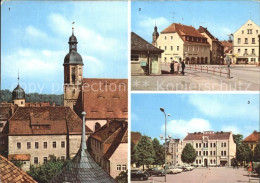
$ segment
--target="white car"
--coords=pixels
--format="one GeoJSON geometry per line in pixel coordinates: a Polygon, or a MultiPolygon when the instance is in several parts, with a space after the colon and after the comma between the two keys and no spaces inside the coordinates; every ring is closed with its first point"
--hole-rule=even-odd
{"type": "Polygon", "coordinates": [[[172,167],[170,167],[166,170],[167,174],[175,174],[180,173],[184,170],[178,167],[174,166],[172,167]]]}

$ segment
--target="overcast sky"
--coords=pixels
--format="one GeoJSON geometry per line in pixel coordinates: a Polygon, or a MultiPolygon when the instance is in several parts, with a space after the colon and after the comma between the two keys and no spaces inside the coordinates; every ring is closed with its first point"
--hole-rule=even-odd
{"type": "Polygon", "coordinates": [[[63,93],[63,64],[64,58],[69,50],[68,40],[72,33],[72,22],[75,21],[75,35],[78,40],[78,51],[82,56],[84,64],[84,77],[99,78],[127,78],[128,45],[127,20],[127,2],[96,2],[92,1],[88,2],[37,1],[21,1],[5,1],[1,8],[1,58],[2,74],[1,79],[2,85],[2,89],[8,89],[13,90],[17,84],[17,74],[19,68],[20,76],[20,82],[26,93],[30,92],[49,93],[54,93],[59,94],[63,93]]]}
{"type": "Polygon", "coordinates": [[[172,114],[168,119],[168,134],[170,134],[175,138],[184,138],[188,133],[208,131],[208,130],[215,131],[231,131],[236,134],[243,134],[244,138],[250,134],[255,130],[259,130],[259,94],[131,94],[131,131],[138,131],[153,138],[159,138],[160,134],[164,134],[164,125],[165,121],[164,114],[160,111],[160,107],[164,108],[167,114],[172,114]]]}
{"type": "Polygon", "coordinates": [[[174,1],[168,1],[164,2],[160,1],[134,1],[130,3],[132,4],[131,11],[132,31],[136,33],[145,39],[150,42],[152,41],[152,35],[155,22],[158,28],[158,32],[160,32],[170,25],[172,23],[181,23],[187,25],[191,25],[197,28],[201,25],[208,28],[211,33],[220,40],[227,40],[228,38],[227,34],[233,33],[249,20],[251,16],[251,18],[255,23],[260,24],[260,18],[259,14],[260,10],[260,2],[256,0],[249,0],[239,1],[235,0],[229,1],[203,1],[205,0],[197,1],[196,0],[190,1],[181,1],[178,0],[174,1]]]}

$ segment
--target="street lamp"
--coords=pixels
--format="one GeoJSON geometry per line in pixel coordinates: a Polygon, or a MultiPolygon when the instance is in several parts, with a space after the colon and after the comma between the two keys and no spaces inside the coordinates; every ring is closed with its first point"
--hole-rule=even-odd
{"type": "MultiPolygon", "coordinates": [[[[170,114],[166,115],[164,108],[160,108],[160,111],[164,113],[165,119],[165,134],[164,139],[165,137],[164,141],[165,139],[165,183],[166,181],[166,177],[167,173],[166,172],[166,168],[167,154],[166,155],[167,149],[167,116],[170,116],[170,114]]],[[[163,140],[163,136],[162,135],[160,136],[161,140],[163,140]]],[[[171,138],[169,135],[169,140],[171,138]]]]}

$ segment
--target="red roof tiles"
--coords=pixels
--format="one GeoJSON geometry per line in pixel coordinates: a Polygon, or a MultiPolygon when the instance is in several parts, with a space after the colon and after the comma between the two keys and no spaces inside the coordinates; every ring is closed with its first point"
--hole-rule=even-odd
{"type": "Polygon", "coordinates": [[[138,143],[142,136],[140,132],[131,132],[131,141],[136,145],[138,143]]]}
{"type": "Polygon", "coordinates": [[[17,167],[12,163],[2,156],[0,154],[0,182],[3,183],[37,183],[35,180],[17,167]]]}
{"type": "Polygon", "coordinates": [[[244,139],[243,142],[259,142],[260,138],[260,132],[254,131],[254,132],[244,139]]]}
{"type": "MultiPolygon", "coordinates": [[[[9,135],[21,135],[44,134],[67,134],[67,132],[70,134],[81,134],[82,120],[78,117],[76,113],[68,107],[19,107],[9,121],[9,135]]],[[[86,132],[92,132],[87,126],[86,128],[86,132]]]]}
{"type": "Polygon", "coordinates": [[[183,140],[183,141],[188,140],[202,140],[203,138],[203,136],[205,136],[209,137],[209,140],[228,140],[230,136],[233,133],[231,132],[216,132],[206,133],[197,132],[193,133],[188,133],[188,134],[183,140]]]}
{"type": "Polygon", "coordinates": [[[83,81],[82,93],[83,103],[83,110],[87,113],[86,118],[87,119],[128,119],[128,83],[127,79],[88,79],[84,78],[83,81]]]}

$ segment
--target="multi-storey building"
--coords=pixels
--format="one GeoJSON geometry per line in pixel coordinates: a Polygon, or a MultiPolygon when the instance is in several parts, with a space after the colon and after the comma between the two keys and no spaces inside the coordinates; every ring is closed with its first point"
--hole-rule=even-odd
{"type": "Polygon", "coordinates": [[[200,26],[198,30],[202,35],[206,37],[208,42],[209,42],[210,46],[210,56],[211,64],[223,64],[224,60],[224,48],[219,40],[211,34],[207,28],[200,26]]]}
{"type": "MultiPolygon", "coordinates": [[[[185,59],[185,63],[192,64],[211,64],[210,55],[210,45],[208,42],[206,37],[204,36],[197,30],[194,27],[176,23],[172,23],[172,24],[163,30],[155,42],[153,39],[153,44],[157,46],[160,49],[165,50],[162,54],[162,62],[169,63],[172,61],[177,61],[185,59]]],[[[153,36],[154,40],[157,36],[153,36]]]]}
{"type": "Polygon", "coordinates": [[[254,149],[256,146],[260,141],[260,132],[257,132],[256,129],[253,133],[246,137],[243,141],[243,143],[248,144],[252,151],[254,151],[254,149]]]}
{"type": "MultiPolygon", "coordinates": [[[[224,57],[227,56],[230,58],[231,58],[232,63],[234,63],[233,56],[233,43],[231,42],[233,42],[230,38],[228,41],[224,40],[225,41],[220,41],[222,45],[224,48],[224,57]]],[[[224,59],[224,64],[226,64],[225,62],[227,61],[224,59]]]]}
{"type": "Polygon", "coordinates": [[[172,140],[168,141],[168,150],[169,158],[167,164],[172,165],[182,164],[181,157],[183,147],[182,146],[182,141],[179,139],[170,139],[172,140]]]}
{"type": "Polygon", "coordinates": [[[197,156],[195,161],[192,165],[205,166],[219,166],[217,165],[226,166],[231,166],[231,159],[235,157],[236,151],[236,145],[234,142],[232,132],[222,132],[205,131],[205,132],[201,133],[203,132],[188,133],[188,134],[183,140],[183,148],[184,148],[186,144],[190,143],[194,148],[196,150],[197,156]]]}
{"type": "Polygon", "coordinates": [[[260,27],[250,19],[236,31],[233,35],[234,39],[233,44],[233,53],[235,57],[235,62],[238,63],[242,63],[255,64],[259,63],[259,41],[260,27]]]}

